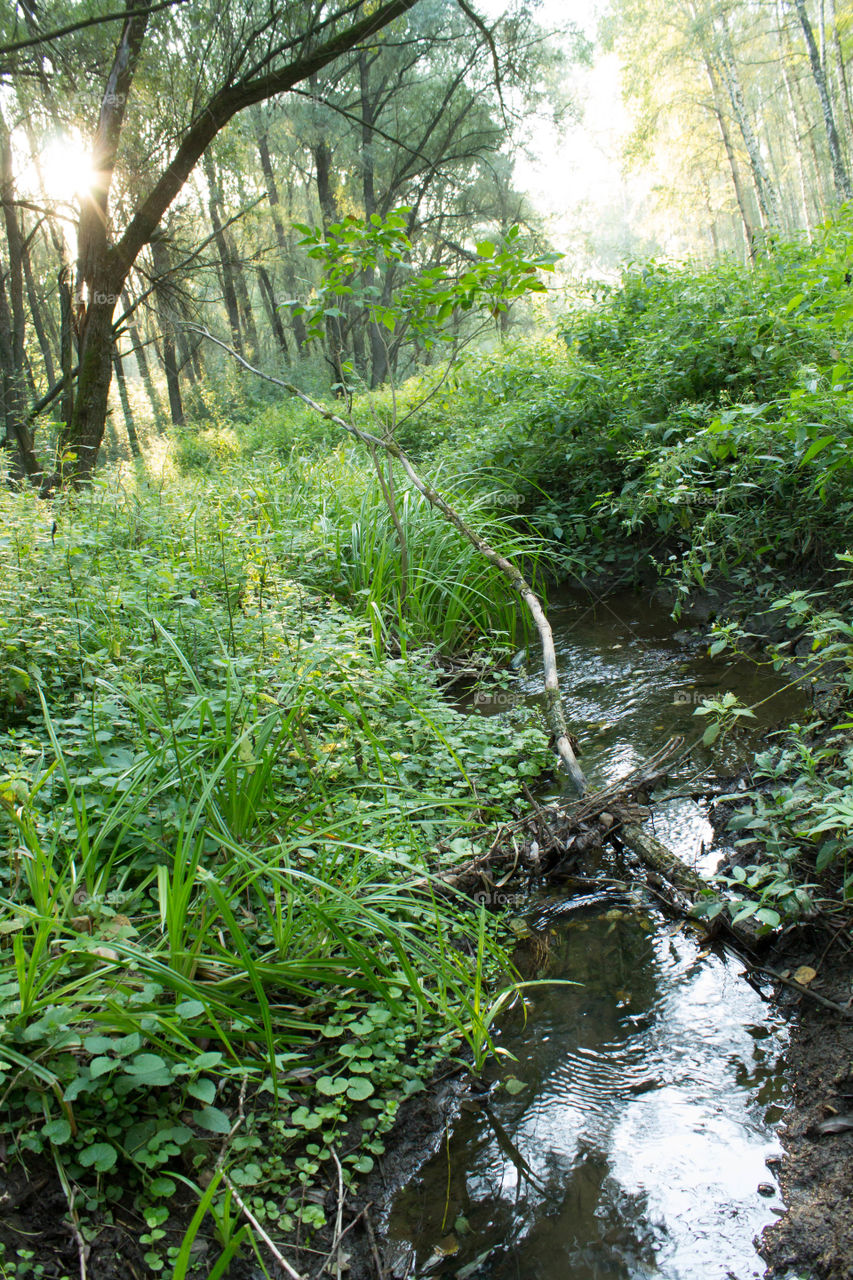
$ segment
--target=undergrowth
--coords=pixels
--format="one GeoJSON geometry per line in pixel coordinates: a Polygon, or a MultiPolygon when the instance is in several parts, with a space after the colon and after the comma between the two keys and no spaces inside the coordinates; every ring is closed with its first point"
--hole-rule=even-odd
{"type": "MultiPolygon", "coordinates": [[[[495,641],[486,632],[489,581],[408,497],[405,519],[426,529],[402,604],[376,497],[341,454],[320,485],[311,465],[261,463],[203,480],[127,488],[106,479],[87,496],[64,495],[50,507],[33,496],[3,494],[0,815],[6,853],[0,871],[0,1132],[8,1159],[53,1168],[85,1240],[105,1240],[118,1212],[136,1222],[142,1263],[155,1273],[180,1263],[180,1233],[174,1211],[219,1175],[247,1191],[257,1220],[309,1235],[324,1222],[315,1179],[334,1151],[347,1183],[369,1169],[402,1097],[419,1088],[435,1057],[467,1053],[477,1065],[490,1045],[489,1008],[510,978],[494,929],[434,883],[444,866],[476,851],[483,824],[508,813],[521,785],[551,763],[542,733],[519,719],[510,736],[498,721],[465,719],[440,696],[423,642],[432,634],[432,649],[495,641]]],[[[515,640],[515,609],[498,590],[494,603],[504,647],[515,640]]],[[[218,1222],[230,1193],[223,1182],[208,1208],[218,1222]]]]}

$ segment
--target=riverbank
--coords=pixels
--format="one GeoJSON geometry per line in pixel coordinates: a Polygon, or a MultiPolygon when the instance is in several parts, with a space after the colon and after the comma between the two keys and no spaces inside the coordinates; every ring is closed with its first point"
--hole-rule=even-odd
{"type": "Polygon", "coordinates": [[[810,998],[781,987],[775,996],[791,1025],[786,1074],[791,1098],[779,1131],[785,1154],[777,1171],[788,1212],[764,1233],[760,1249],[769,1266],[769,1275],[780,1280],[793,1274],[808,1280],[847,1280],[853,1272],[853,1220],[849,1211],[853,1192],[853,967],[849,932],[826,935],[826,931],[802,930],[774,950],[769,963],[775,970],[793,975],[805,965],[816,971],[808,990],[837,1003],[849,1013],[846,1019],[810,998]]]}

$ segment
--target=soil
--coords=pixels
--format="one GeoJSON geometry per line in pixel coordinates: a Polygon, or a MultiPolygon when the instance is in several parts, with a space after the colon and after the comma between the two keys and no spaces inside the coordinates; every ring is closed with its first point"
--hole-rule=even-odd
{"type": "Polygon", "coordinates": [[[853,1273],[853,994],[853,962],[849,926],[835,937],[814,929],[796,935],[770,959],[768,966],[782,973],[807,965],[818,970],[808,990],[836,1002],[851,1013],[847,1018],[809,998],[780,985],[777,997],[792,1019],[787,1073],[792,1098],[779,1132],[785,1155],[778,1171],[787,1213],[763,1234],[760,1250],[769,1268],[766,1276],[781,1280],[849,1280],[853,1273]],[[832,1133],[833,1123],[840,1130],[839,1117],[849,1117],[851,1128],[832,1133]]]}

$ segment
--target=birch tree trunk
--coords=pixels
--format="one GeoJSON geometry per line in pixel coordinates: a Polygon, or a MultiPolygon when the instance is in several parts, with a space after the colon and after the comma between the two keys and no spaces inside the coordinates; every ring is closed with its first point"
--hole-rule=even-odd
{"type": "Polygon", "coordinates": [[[825,73],[811,23],[805,7],[805,0],[792,0],[804,36],[812,74],[821,106],[836,195],[840,203],[849,200],[851,196],[850,180],[843,157],[825,73]]]}
{"type": "Polygon", "coordinates": [[[756,259],[755,232],[751,222],[746,195],[742,183],[735,153],[721,101],[721,91],[714,66],[709,56],[704,54],[703,59],[713,99],[713,112],[719,128],[729,166],[743,229],[747,254],[750,261],[754,263],[756,259]]]}
{"type": "Polygon", "coordinates": [[[746,107],[739,75],[733,54],[730,35],[723,18],[723,30],[715,48],[716,59],[746,150],[763,225],[766,231],[777,229],[781,226],[780,214],[776,193],[767,173],[759,143],[746,107]]]}

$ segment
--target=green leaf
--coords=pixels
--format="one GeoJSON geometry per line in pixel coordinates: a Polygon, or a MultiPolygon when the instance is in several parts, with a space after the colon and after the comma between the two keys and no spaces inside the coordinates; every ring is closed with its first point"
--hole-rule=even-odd
{"type": "Polygon", "coordinates": [[[836,441],[836,437],[832,435],[819,438],[813,442],[801,460],[800,465],[803,466],[810,462],[815,457],[824,449],[836,441]]]}
{"type": "Polygon", "coordinates": [[[187,1019],[193,1018],[205,1012],[205,1006],[201,1001],[189,999],[181,1002],[176,1006],[175,1011],[180,1017],[187,1019]]]}
{"type": "Polygon", "coordinates": [[[316,1086],[318,1092],[326,1096],[333,1097],[343,1093],[347,1089],[348,1083],[348,1079],[340,1077],[336,1079],[329,1076],[325,1076],[318,1079],[316,1086]]]}
{"type": "Polygon", "coordinates": [[[112,1145],[107,1143],[95,1143],[78,1154],[79,1163],[85,1167],[93,1167],[99,1173],[103,1173],[114,1167],[117,1161],[118,1153],[112,1145]]]}
{"type": "Polygon", "coordinates": [[[116,1059],[109,1057],[97,1057],[92,1060],[89,1065],[90,1079],[97,1079],[114,1069],[118,1064],[116,1059]]]}
{"type": "Polygon", "coordinates": [[[319,1128],[323,1122],[323,1117],[304,1106],[295,1109],[291,1116],[291,1123],[297,1127],[312,1130],[319,1128]]]}
{"type": "Polygon", "coordinates": [[[60,1145],[68,1140],[71,1135],[71,1125],[67,1119],[63,1118],[46,1123],[42,1129],[42,1133],[52,1142],[57,1145],[60,1145]]]}
{"type": "Polygon", "coordinates": [[[212,1103],[216,1095],[216,1086],[214,1082],[205,1078],[199,1078],[190,1082],[187,1087],[187,1094],[206,1104],[212,1103]]]}
{"type": "Polygon", "coordinates": [[[158,1055],[147,1053],[141,1053],[125,1064],[125,1073],[134,1078],[139,1085],[146,1085],[150,1087],[158,1087],[170,1085],[173,1079],[172,1075],[165,1061],[158,1055]]]}
{"type": "Polygon", "coordinates": [[[485,258],[494,258],[496,251],[496,246],[491,241],[484,241],[476,243],[476,251],[479,256],[485,258]]]}
{"type": "Polygon", "coordinates": [[[149,1186],[150,1193],[155,1196],[170,1197],[176,1192],[176,1184],[172,1179],[162,1176],[153,1179],[149,1186]]]}
{"type": "Polygon", "coordinates": [[[348,1080],[346,1091],[347,1097],[354,1101],[362,1101],[373,1095],[374,1091],[374,1085],[365,1077],[355,1077],[348,1080]]]}
{"type": "Polygon", "coordinates": [[[193,1114],[193,1119],[200,1128],[213,1133],[228,1134],[231,1129],[231,1122],[227,1114],[218,1108],[210,1106],[206,1106],[193,1114]]]}

